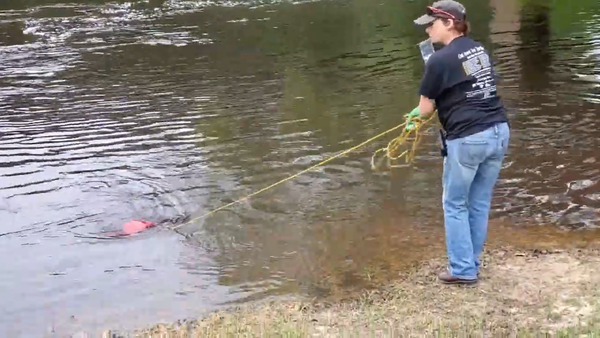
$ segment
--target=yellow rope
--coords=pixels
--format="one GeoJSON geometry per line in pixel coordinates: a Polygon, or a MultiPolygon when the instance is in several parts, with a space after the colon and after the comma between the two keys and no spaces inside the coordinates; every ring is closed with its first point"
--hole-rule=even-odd
{"type": "MultiPolygon", "coordinates": [[[[362,147],[371,142],[407,125],[410,121],[405,121],[405,122],[379,134],[353,147],[339,153],[312,166],[293,175],[281,180],[233,202],[229,203],[186,222],[170,228],[173,230],[176,230],[184,226],[195,222],[219,211],[241,202],[295,178],[301,175],[355,150],[362,147]]],[[[422,126],[433,118],[433,116],[422,123],[418,121],[412,121],[417,126],[408,132],[405,127],[405,129],[400,136],[390,141],[387,147],[377,150],[376,153],[386,151],[386,156],[391,159],[397,159],[403,156],[407,153],[406,151],[396,157],[392,156],[392,152],[397,150],[397,148],[405,142],[410,134],[414,131],[415,135],[415,142],[420,139],[419,131],[422,126]]],[[[416,149],[416,144],[413,144],[410,160],[414,159],[414,152],[416,149]]]]}
{"type": "MultiPolygon", "coordinates": [[[[391,140],[386,147],[376,150],[371,159],[371,166],[373,170],[381,169],[381,165],[385,163],[389,168],[397,167],[390,162],[393,161],[398,160],[403,157],[405,158],[405,163],[412,163],[414,159],[416,151],[420,141],[422,133],[419,131],[434,118],[435,114],[432,114],[430,117],[423,121],[413,119],[414,127],[409,129],[405,128],[399,136],[391,140]],[[412,139],[412,147],[403,151],[399,155],[398,153],[401,146],[407,143],[414,134],[414,139],[412,139]],[[376,160],[377,156],[382,153],[384,153],[380,160],[376,160]]],[[[407,121],[408,123],[412,121],[407,121]]]]}

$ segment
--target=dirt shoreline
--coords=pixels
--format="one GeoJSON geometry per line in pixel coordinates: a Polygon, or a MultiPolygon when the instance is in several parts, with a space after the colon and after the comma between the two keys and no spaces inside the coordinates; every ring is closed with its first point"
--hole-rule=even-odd
{"type": "Polygon", "coordinates": [[[329,303],[302,298],[287,300],[270,300],[217,312],[197,320],[185,320],[128,333],[106,332],[105,337],[208,337],[241,336],[331,337],[344,336],[374,336],[473,335],[477,336],[504,335],[534,336],[540,333],[548,333],[554,336],[569,336],[592,332],[596,335],[600,332],[600,262],[600,245],[587,245],[581,248],[561,249],[522,249],[508,246],[489,249],[484,253],[479,283],[474,286],[449,286],[440,284],[436,279],[436,273],[445,267],[445,259],[439,258],[423,262],[402,274],[396,281],[375,290],[366,291],[345,301],[329,303]]]}

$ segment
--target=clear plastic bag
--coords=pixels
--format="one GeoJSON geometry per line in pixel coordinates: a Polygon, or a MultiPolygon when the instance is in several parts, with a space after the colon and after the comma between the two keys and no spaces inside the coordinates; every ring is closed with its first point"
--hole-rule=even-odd
{"type": "Polygon", "coordinates": [[[430,39],[428,39],[419,43],[419,48],[423,59],[426,64],[428,60],[435,51],[433,44],[430,39]]]}

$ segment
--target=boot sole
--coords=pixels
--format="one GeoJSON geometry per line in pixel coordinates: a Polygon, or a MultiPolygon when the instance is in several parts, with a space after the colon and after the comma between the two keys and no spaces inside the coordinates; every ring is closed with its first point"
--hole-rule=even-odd
{"type": "Polygon", "coordinates": [[[477,280],[459,280],[451,281],[439,280],[444,284],[457,284],[472,285],[477,283],[479,281],[477,280]]]}

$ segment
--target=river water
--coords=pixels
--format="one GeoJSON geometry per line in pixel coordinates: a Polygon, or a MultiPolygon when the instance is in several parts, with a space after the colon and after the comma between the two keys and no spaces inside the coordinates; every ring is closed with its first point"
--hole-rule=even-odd
{"type": "MultiPolygon", "coordinates": [[[[135,2],[31,0],[0,1],[0,289],[0,332],[5,336],[59,336],[110,329],[129,330],[159,322],[199,316],[226,305],[295,294],[342,298],[352,292],[393,278],[409,264],[444,252],[441,206],[441,166],[435,128],[427,130],[413,166],[380,173],[370,170],[371,153],[389,141],[388,137],[215,215],[191,222],[200,215],[282,179],[402,122],[402,115],[417,104],[416,94],[423,67],[416,44],[427,37],[411,23],[427,3],[423,1],[347,1],[267,2],[156,0],[135,2]],[[157,227],[134,236],[112,239],[103,236],[135,218],[157,222],[157,227]],[[178,224],[185,237],[168,229],[178,224]]],[[[493,203],[491,240],[502,243],[525,238],[533,244],[548,234],[556,242],[596,238],[600,220],[600,3],[594,0],[572,2],[465,0],[474,37],[489,48],[501,77],[500,91],[508,110],[513,130],[511,146],[493,203]]]]}

